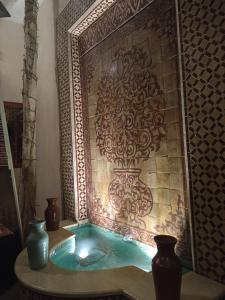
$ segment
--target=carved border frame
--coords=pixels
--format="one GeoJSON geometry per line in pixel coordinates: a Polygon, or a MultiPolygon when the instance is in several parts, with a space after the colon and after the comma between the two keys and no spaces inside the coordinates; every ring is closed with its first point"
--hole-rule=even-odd
{"type": "Polygon", "coordinates": [[[85,123],[85,108],[82,101],[80,77],[79,38],[83,31],[95,21],[117,0],[101,0],[95,2],[73,26],[69,29],[68,34],[69,67],[70,87],[71,122],[72,130],[72,138],[73,160],[74,164],[73,166],[74,176],[75,198],[75,216],[78,221],[84,221],[88,219],[88,209],[87,205],[88,199],[88,190],[87,181],[89,167],[86,154],[88,149],[87,140],[87,133],[85,123]]]}
{"type": "MultiPolygon", "coordinates": [[[[76,21],[68,31],[68,45],[69,67],[70,93],[71,130],[72,132],[72,146],[74,183],[75,199],[74,208],[75,206],[75,217],[80,222],[86,222],[89,217],[88,209],[89,181],[89,173],[91,169],[88,158],[89,152],[89,148],[87,124],[87,104],[82,99],[80,65],[80,57],[99,43],[98,37],[93,38],[90,43],[85,44],[83,39],[79,39],[88,27],[93,24],[98,19],[106,12],[108,8],[117,2],[119,0],[96,0],[92,6],[76,21]],[[84,44],[86,48],[81,46],[84,44]]],[[[117,28],[112,26],[113,27],[111,31],[106,32],[106,37],[127,21],[156,0],[140,0],[135,3],[136,7],[131,7],[132,14],[127,14],[127,18],[124,23],[120,23],[117,28]]],[[[130,6],[129,0],[125,0],[124,3],[130,6]]],[[[145,242],[150,243],[149,237],[145,242]]],[[[186,142],[185,137],[183,142],[184,146],[186,142]]],[[[185,129],[185,125],[183,121],[183,129],[185,129]]],[[[114,226],[112,226],[111,230],[115,230],[114,226]]],[[[185,177],[189,178],[188,173],[185,177]]],[[[184,115],[182,119],[184,120],[184,115]]],[[[189,204],[189,199],[187,201],[189,204]]],[[[191,239],[193,241],[192,236],[191,239]]]]}
{"type": "MultiPolygon", "coordinates": [[[[75,216],[78,221],[84,221],[88,219],[88,209],[87,205],[88,199],[88,171],[90,167],[88,164],[88,145],[87,132],[85,122],[87,118],[85,105],[82,101],[80,78],[80,67],[79,38],[83,32],[107,11],[107,9],[117,2],[117,0],[97,0],[75,23],[68,31],[69,72],[70,82],[70,96],[71,116],[73,161],[75,200],[75,216]]],[[[135,15],[155,0],[138,0],[136,6],[131,8],[132,13],[131,17],[135,16],[135,15]]],[[[93,41],[93,45],[89,45],[90,49],[94,46],[96,41],[93,41]]],[[[108,36],[113,30],[107,33],[108,36]]],[[[129,0],[126,1],[129,6],[129,0]]],[[[129,15],[127,20],[130,18],[129,15]]]]}

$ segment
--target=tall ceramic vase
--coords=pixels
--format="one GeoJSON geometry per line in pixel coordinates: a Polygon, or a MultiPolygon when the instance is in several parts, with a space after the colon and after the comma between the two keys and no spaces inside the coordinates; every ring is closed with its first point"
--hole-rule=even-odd
{"type": "Polygon", "coordinates": [[[45,211],[45,213],[46,227],[47,231],[54,231],[58,229],[59,227],[60,218],[60,214],[58,206],[56,204],[57,199],[55,198],[49,198],[47,199],[48,205],[45,211]]]}
{"type": "Polygon", "coordinates": [[[49,239],[48,235],[45,230],[44,228],[45,222],[44,220],[34,220],[29,223],[30,227],[30,232],[28,236],[26,241],[27,245],[28,260],[30,268],[34,270],[37,270],[42,268],[46,266],[48,262],[49,239]]]}
{"type": "Polygon", "coordinates": [[[152,268],[154,283],[155,288],[156,300],[180,300],[181,285],[182,269],[181,263],[179,259],[176,255],[174,251],[175,244],[177,243],[177,239],[175,237],[167,235],[158,235],[154,237],[154,239],[157,245],[158,252],[152,261],[152,268]]]}

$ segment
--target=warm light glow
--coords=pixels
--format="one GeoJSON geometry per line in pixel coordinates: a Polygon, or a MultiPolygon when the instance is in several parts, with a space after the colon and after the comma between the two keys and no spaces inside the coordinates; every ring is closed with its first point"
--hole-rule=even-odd
{"type": "Polygon", "coordinates": [[[83,259],[87,257],[88,255],[88,250],[85,248],[81,249],[81,251],[79,252],[79,256],[83,259]]]}
{"type": "Polygon", "coordinates": [[[148,252],[148,253],[152,259],[156,254],[157,252],[157,248],[152,247],[151,246],[148,252]]]}
{"type": "Polygon", "coordinates": [[[140,247],[151,259],[155,256],[157,252],[157,248],[155,247],[144,245],[145,246],[140,246],[140,247]]]}

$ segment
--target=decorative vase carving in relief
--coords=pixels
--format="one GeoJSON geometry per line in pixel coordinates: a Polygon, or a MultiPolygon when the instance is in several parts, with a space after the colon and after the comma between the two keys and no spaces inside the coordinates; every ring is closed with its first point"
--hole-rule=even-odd
{"type": "Polygon", "coordinates": [[[139,177],[141,170],[139,169],[114,169],[114,177],[109,186],[108,192],[109,196],[109,200],[111,205],[117,213],[117,217],[127,220],[130,224],[146,227],[145,222],[141,218],[146,216],[152,211],[153,201],[151,191],[149,187],[141,181],[139,177]]]}
{"type": "Polygon", "coordinates": [[[55,198],[49,198],[45,200],[48,202],[48,205],[45,211],[45,213],[46,227],[47,231],[54,231],[58,229],[59,227],[60,217],[60,213],[59,208],[56,204],[57,199],[55,198]]]}
{"type": "Polygon", "coordinates": [[[176,255],[174,251],[175,244],[177,243],[177,239],[175,237],[167,235],[158,235],[154,237],[156,243],[158,251],[152,261],[152,268],[154,283],[155,288],[156,300],[180,300],[181,284],[182,270],[181,263],[179,259],[176,255]]]}
{"type": "Polygon", "coordinates": [[[44,228],[45,222],[44,220],[34,220],[29,223],[30,227],[30,232],[28,236],[26,241],[27,247],[28,259],[29,265],[31,269],[36,270],[40,269],[46,266],[48,262],[49,239],[48,235],[45,230],[44,228]]]}
{"type": "Polygon", "coordinates": [[[122,168],[114,170],[114,179],[110,184],[108,190],[109,201],[119,216],[126,218],[135,225],[145,227],[144,220],[140,220],[151,212],[153,201],[150,189],[139,178],[141,170],[133,167],[137,167],[140,162],[148,159],[152,151],[158,151],[160,146],[161,138],[165,134],[164,114],[163,110],[165,103],[157,78],[153,73],[153,63],[151,58],[144,48],[134,46],[129,49],[119,48],[115,53],[112,59],[111,64],[107,65],[98,86],[98,97],[95,122],[96,136],[96,142],[101,155],[104,155],[108,161],[113,163],[122,168]]]}

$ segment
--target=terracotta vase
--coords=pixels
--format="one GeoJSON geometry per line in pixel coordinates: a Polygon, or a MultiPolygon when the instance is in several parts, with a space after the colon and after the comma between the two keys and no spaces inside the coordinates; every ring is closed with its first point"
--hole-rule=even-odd
{"type": "Polygon", "coordinates": [[[182,272],[182,268],[181,263],[179,259],[176,255],[174,251],[175,244],[177,243],[177,239],[175,237],[167,235],[158,235],[154,237],[155,243],[156,241],[158,251],[152,261],[152,268],[154,283],[155,288],[156,300],[180,300],[181,282],[182,272]]]}
{"type": "Polygon", "coordinates": [[[55,198],[49,198],[47,199],[48,205],[45,211],[46,229],[48,231],[54,231],[58,229],[59,227],[60,218],[60,214],[58,206],[56,204],[57,199],[55,198]]]}

